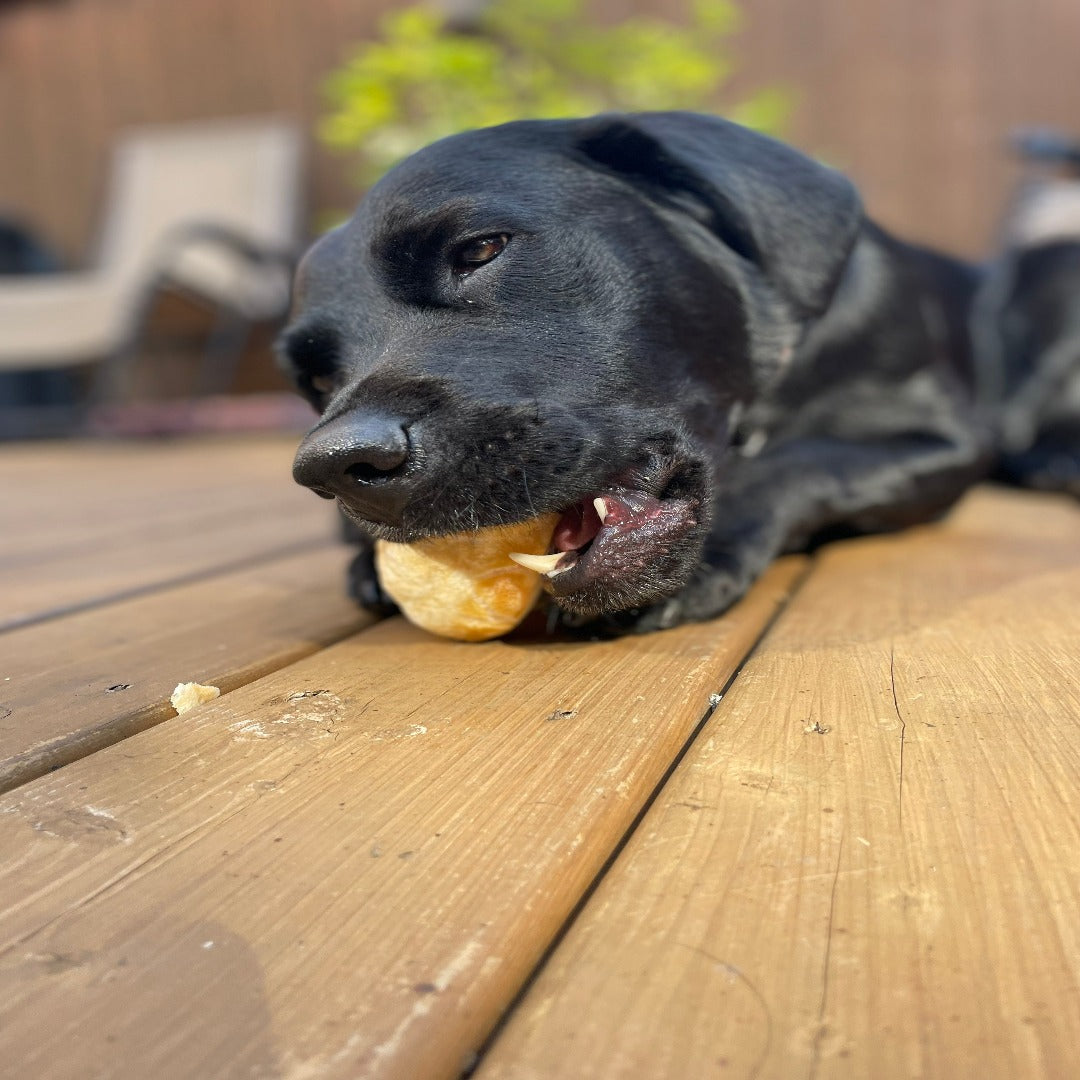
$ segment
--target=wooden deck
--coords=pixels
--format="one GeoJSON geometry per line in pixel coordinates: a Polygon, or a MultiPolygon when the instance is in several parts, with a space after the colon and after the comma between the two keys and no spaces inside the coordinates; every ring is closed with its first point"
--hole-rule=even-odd
{"type": "Polygon", "coordinates": [[[475,646],[435,640],[395,619],[372,625],[340,596],[346,551],[335,543],[331,510],[289,482],[289,443],[254,440],[9,448],[0,453],[0,625],[0,1076],[7,1078],[397,1078],[401,1080],[633,1078],[1065,1078],[1080,1073],[1080,509],[1067,499],[977,490],[941,525],[845,543],[777,564],[735,610],[714,623],[608,643],[502,641],[475,646]],[[177,718],[166,699],[181,680],[220,685],[222,698],[177,718]]]}

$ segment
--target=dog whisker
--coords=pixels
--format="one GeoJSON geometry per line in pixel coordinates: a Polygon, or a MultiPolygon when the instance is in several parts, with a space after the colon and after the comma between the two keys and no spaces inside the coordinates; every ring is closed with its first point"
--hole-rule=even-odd
{"type": "Polygon", "coordinates": [[[537,516],[537,513],[533,504],[529,490],[527,476],[524,466],[523,465],[521,471],[526,500],[533,517],[537,516]]]}

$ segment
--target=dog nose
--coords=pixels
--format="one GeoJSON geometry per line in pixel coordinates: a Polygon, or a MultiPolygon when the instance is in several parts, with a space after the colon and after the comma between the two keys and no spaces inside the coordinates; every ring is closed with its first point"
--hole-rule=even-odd
{"type": "Polygon", "coordinates": [[[404,423],[398,418],[379,413],[359,413],[353,410],[311,431],[301,443],[294,460],[293,475],[297,483],[310,488],[324,498],[337,498],[365,518],[389,524],[397,523],[413,486],[415,457],[404,423]]]}

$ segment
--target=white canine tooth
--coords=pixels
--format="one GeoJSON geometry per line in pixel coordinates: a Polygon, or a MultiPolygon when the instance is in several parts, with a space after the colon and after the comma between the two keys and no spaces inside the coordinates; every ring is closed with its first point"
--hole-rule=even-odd
{"type": "Polygon", "coordinates": [[[512,560],[523,567],[548,576],[554,576],[556,572],[556,566],[564,558],[565,552],[558,552],[547,555],[538,555],[512,552],[507,555],[512,560]]]}
{"type": "Polygon", "coordinates": [[[605,500],[601,497],[597,497],[593,500],[593,504],[599,517],[601,524],[605,522],[608,512],[605,500]]]}

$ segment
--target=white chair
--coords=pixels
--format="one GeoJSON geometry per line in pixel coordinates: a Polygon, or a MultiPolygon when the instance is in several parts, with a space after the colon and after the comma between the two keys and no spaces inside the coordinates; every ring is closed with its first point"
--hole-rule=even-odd
{"type": "Polygon", "coordinates": [[[294,126],[273,117],[132,130],[122,137],[115,150],[100,242],[92,267],[80,272],[0,279],[0,370],[37,370],[108,358],[106,383],[117,384],[131,359],[148,307],[157,289],[165,284],[213,304],[233,326],[281,317],[287,307],[291,271],[299,240],[301,140],[294,126]]]}

